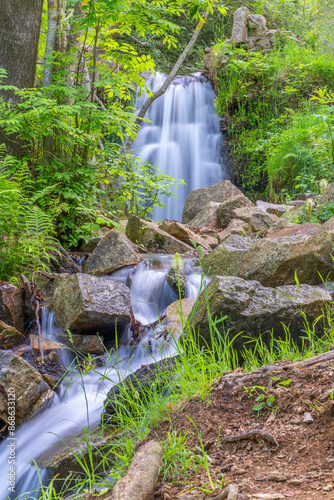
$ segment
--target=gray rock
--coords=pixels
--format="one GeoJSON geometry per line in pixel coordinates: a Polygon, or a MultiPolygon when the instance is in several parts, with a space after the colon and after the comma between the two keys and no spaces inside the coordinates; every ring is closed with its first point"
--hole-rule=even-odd
{"type": "Polygon", "coordinates": [[[228,179],[219,183],[212,185],[207,188],[202,188],[192,191],[188,196],[185,203],[182,216],[182,223],[186,224],[196,217],[197,214],[210,202],[222,203],[231,197],[242,193],[237,187],[232,184],[228,179]]]}
{"type": "Polygon", "coordinates": [[[23,304],[21,292],[17,287],[10,283],[6,282],[0,282],[0,321],[2,321],[6,324],[15,328],[21,333],[23,333],[24,327],[24,323],[23,304]]]}
{"type": "Polygon", "coordinates": [[[173,254],[177,253],[182,254],[193,250],[193,247],[179,240],[170,234],[160,229],[158,224],[143,220],[136,216],[131,216],[128,221],[126,228],[126,234],[129,239],[136,244],[144,247],[147,251],[152,252],[173,254]]]}
{"type": "Polygon", "coordinates": [[[245,279],[256,280],[265,286],[275,286],[295,284],[295,273],[297,272],[299,282],[312,285],[316,285],[322,282],[321,278],[330,280],[334,278],[332,254],[334,235],[333,231],[321,231],[309,236],[305,234],[295,234],[278,238],[266,238],[248,241],[249,248],[240,249],[240,239],[236,240],[231,237],[204,258],[203,266],[205,271],[211,275],[217,274],[223,276],[237,276],[245,279]]]}
{"type": "Polygon", "coordinates": [[[260,210],[277,216],[280,217],[286,213],[290,208],[292,208],[287,205],[281,204],[274,204],[262,201],[263,200],[257,200],[256,203],[256,207],[260,210]]]}
{"type": "Polygon", "coordinates": [[[197,246],[200,246],[205,249],[209,251],[217,246],[217,240],[214,238],[206,236],[207,237],[202,237],[194,232],[187,226],[178,222],[179,221],[165,219],[159,228],[164,231],[190,246],[192,246],[191,240],[195,242],[197,246]]]}
{"type": "Polygon", "coordinates": [[[20,357],[4,351],[0,351],[0,417],[3,421],[8,422],[8,402],[11,397],[11,394],[15,394],[15,411],[16,427],[29,420],[38,413],[42,411],[50,405],[54,397],[54,393],[43,379],[39,372],[26,361],[20,357]]]}
{"type": "Polygon", "coordinates": [[[94,251],[85,262],[83,268],[84,273],[100,276],[111,273],[123,267],[136,264],[139,260],[139,257],[131,241],[121,232],[114,230],[105,234],[96,247],[94,251]]]}
{"type": "Polygon", "coordinates": [[[255,37],[264,37],[267,31],[266,24],[266,20],[264,16],[255,14],[250,14],[248,17],[248,24],[249,26],[252,30],[252,35],[255,37]]]}
{"type": "Polygon", "coordinates": [[[80,267],[76,263],[68,252],[64,248],[59,245],[57,245],[58,252],[53,251],[51,254],[53,257],[50,262],[50,271],[53,273],[59,273],[74,274],[80,271],[80,267]]]}
{"type": "Polygon", "coordinates": [[[24,335],[19,332],[12,326],[6,324],[0,320],[0,349],[11,349],[15,346],[23,343],[25,339],[24,335]]]}
{"type": "Polygon", "coordinates": [[[239,194],[228,199],[220,205],[217,212],[219,227],[226,228],[233,218],[235,218],[233,215],[233,210],[244,207],[253,207],[254,209],[254,204],[245,196],[243,194],[239,194]]]}
{"type": "Polygon", "coordinates": [[[269,230],[277,220],[277,216],[264,212],[260,210],[255,207],[247,206],[248,207],[243,207],[232,210],[232,214],[234,219],[242,220],[247,223],[249,227],[252,232],[265,232],[269,230]]]}
{"type": "MultiPolygon", "coordinates": [[[[110,389],[104,402],[104,412],[102,416],[103,421],[110,423],[115,423],[115,415],[118,407],[128,406],[129,402],[126,396],[132,393],[136,392],[136,398],[144,399],[149,396],[152,385],[155,384],[158,391],[163,392],[171,381],[171,372],[175,370],[175,365],[179,360],[179,356],[162,359],[161,361],[144,366],[128,376],[121,382],[110,389]]],[[[131,407],[127,409],[131,412],[131,407]]]]}
{"type": "Polygon", "coordinates": [[[242,263],[246,252],[248,252],[254,243],[253,239],[249,237],[244,237],[237,234],[232,235],[208,255],[204,257],[203,264],[203,269],[205,273],[211,276],[217,275],[226,276],[238,276],[240,269],[242,263]]]}
{"type": "Polygon", "coordinates": [[[128,287],[122,283],[99,277],[79,273],[76,275],[67,277],[56,288],[54,294],[54,312],[57,323],[64,331],[69,330],[74,333],[91,334],[97,333],[102,334],[109,338],[113,338],[115,334],[115,326],[117,322],[117,331],[119,336],[124,326],[128,324],[131,318],[132,311],[130,300],[130,291],[128,287]]]}
{"type": "Polygon", "coordinates": [[[207,227],[211,227],[218,228],[218,217],[217,213],[220,203],[211,201],[206,204],[188,224],[191,227],[196,228],[207,227]]]}
{"type": "Polygon", "coordinates": [[[233,25],[231,37],[230,42],[237,44],[245,44],[248,38],[247,23],[249,15],[249,11],[247,7],[241,7],[236,9],[233,15],[234,20],[233,21],[233,25]]]}
{"type": "Polygon", "coordinates": [[[231,221],[226,228],[222,231],[218,233],[218,237],[219,243],[222,243],[233,235],[240,235],[240,236],[248,234],[250,232],[248,224],[244,221],[237,219],[232,219],[231,221]]]}
{"type": "Polygon", "coordinates": [[[59,343],[70,349],[78,352],[83,355],[93,354],[94,355],[102,355],[106,352],[103,346],[103,337],[95,335],[87,335],[73,334],[71,335],[72,343],[67,333],[57,333],[52,335],[59,343]]]}
{"type": "Polygon", "coordinates": [[[165,313],[165,317],[162,322],[162,326],[166,328],[173,336],[177,336],[182,333],[182,327],[184,326],[185,320],[189,317],[195,303],[195,298],[183,298],[182,301],[178,300],[169,305],[166,309],[165,313]],[[183,321],[181,318],[181,310],[183,321]]]}
{"type": "MultiPolygon", "coordinates": [[[[304,328],[305,316],[312,328],[312,322],[322,315],[323,308],[330,304],[331,298],[329,294],[319,288],[307,285],[293,286],[285,286],[274,288],[264,287],[257,281],[248,281],[230,276],[223,277],[215,276],[207,287],[207,295],[209,302],[210,312],[212,319],[219,319],[226,316],[225,322],[217,324],[217,329],[222,335],[227,332],[230,340],[241,332],[245,334],[237,337],[234,343],[235,348],[241,349],[244,341],[243,336],[250,335],[256,337],[265,332],[264,340],[268,341],[272,330],[275,337],[285,337],[284,325],[288,326],[292,339],[300,344],[300,337],[304,335],[304,328]]],[[[190,325],[198,335],[198,341],[201,346],[210,341],[210,333],[205,292],[202,292],[197,306],[190,320],[190,325]]],[[[323,324],[319,320],[314,326],[316,333],[323,334],[323,324]]]]}
{"type": "Polygon", "coordinates": [[[166,277],[166,280],[168,284],[171,288],[176,294],[177,296],[181,295],[181,299],[185,296],[187,284],[187,279],[185,275],[180,271],[175,270],[177,269],[171,268],[166,277]]]}

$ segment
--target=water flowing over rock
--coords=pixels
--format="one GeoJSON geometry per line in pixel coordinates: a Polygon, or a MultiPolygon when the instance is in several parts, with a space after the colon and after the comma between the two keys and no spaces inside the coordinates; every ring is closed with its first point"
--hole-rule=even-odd
{"type": "Polygon", "coordinates": [[[115,325],[117,322],[117,330],[119,335],[124,326],[129,323],[132,311],[130,301],[130,290],[126,285],[107,279],[79,273],[73,276],[69,276],[56,287],[54,294],[54,312],[57,323],[64,331],[68,330],[84,334],[103,333],[109,338],[113,338],[115,334],[115,325]]]}
{"type": "Polygon", "coordinates": [[[24,327],[24,323],[23,304],[21,292],[18,288],[10,283],[6,282],[0,282],[0,320],[7,324],[7,325],[12,326],[17,329],[21,333],[23,333],[24,327]]]}
{"type": "MultiPolygon", "coordinates": [[[[219,227],[225,229],[233,218],[238,218],[233,216],[233,210],[244,207],[254,207],[254,205],[247,197],[242,194],[239,194],[227,199],[225,202],[221,203],[218,209],[217,214],[219,227]]],[[[242,220],[241,216],[239,219],[242,220]]]]}
{"type": "MultiPolygon", "coordinates": [[[[230,339],[241,332],[245,332],[243,336],[250,335],[256,338],[262,333],[269,332],[267,338],[272,330],[275,337],[281,336],[285,338],[284,324],[288,327],[292,338],[300,343],[300,337],[304,335],[304,323],[306,318],[312,327],[312,322],[322,315],[322,311],[331,303],[331,295],[320,288],[307,285],[284,286],[275,288],[264,287],[257,281],[247,281],[240,278],[229,276],[215,276],[207,287],[207,294],[209,302],[211,317],[219,319],[226,316],[225,322],[217,324],[217,328],[222,335],[227,332],[230,339]]],[[[189,323],[198,335],[200,345],[205,345],[205,341],[210,343],[210,332],[205,293],[202,292],[197,306],[189,323]]],[[[323,324],[320,320],[314,327],[316,333],[323,334],[323,324]]],[[[242,334],[235,340],[235,346],[239,349],[243,344],[242,334]]]]}
{"type": "MultiPolygon", "coordinates": [[[[226,172],[221,163],[220,152],[221,139],[219,121],[214,104],[215,95],[210,83],[200,73],[192,76],[177,76],[162,97],[153,102],[146,115],[152,123],[144,123],[140,129],[132,149],[140,152],[140,158],[149,161],[160,169],[162,174],[170,175],[178,179],[182,179],[187,183],[174,189],[177,194],[177,199],[162,197],[165,208],[154,207],[153,218],[157,220],[170,219],[181,220],[182,209],[187,196],[192,190],[207,186],[220,181],[226,177],[226,172]]],[[[148,87],[155,91],[160,88],[165,80],[166,76],[158,72],[156,77],[151,76],[147,82],[148,87]]],[[[148,96],[144,93],[137,99],[136,106],[139,110],[148,96]]]]}
{"type": "Polygon", "coordinates": [[[3,421],[8,422],[8,402],[11,398],[11,394],[15,394],[15,407],[16,427],[27,421],[50,405],[54,397],[54,393],[43,379],[39,372],[23,359],[8,352],[0,351],[0,417],[3,421]]]}
{"type": "Polygon", "coordinates": [[[189,246],[168,233],[160,229],[156,223],[143,220],[134,215],[129,218],[126,228],[126,234],[129,239],[138,245],[142,246],[150,252],[155,253],[167,253],[169,254],[178,253],[182,254],[193,250],[193,247],[189,246]]]}
{"type": "Polygon", "coordinates": [[[191,225],[190,223],[203,208],[210,202],[215,202],[221,204],[233,196],[244,194],[240,190],[229,181],[226,180],[205,188],[196,189],[189,194],[185,202],[182,217],[182,223],[191,225]]]}
{"type": "Polygon", "coordinates": [[[334,235],[332,231],[321,230],[310,236],[306,234],[296,234],[274,238],[265,238],[257,240],[245,240],[244,248],[241,247],[243,237],[231,236],[204,258],[203,268],[209,275],[236,276],[246,279],[255,279],[265,286],[275,286],[295,284],[295,273],[297,273],[299,282],[314,285],[320,284],[323,279],[333,279],[334,275],[332,254],[334,235]]]}
{"type": "Polygon", "coordinates": [[[166,280],[168,284],[171,288],[176,294],[178,296],[180,295],[182,299],[185,295],[187,286],[187,281],[186,277],[182,272],[177,270],[172,267],[168,273],[166,277],[166,280]]]}
{"type": "Polygon", "coordinates": [[[83,270],[84,273],[100,276],[111,273],[123,267],[136,264],[139,260],[139,257],[135,250],[134,246],[130,240],[121,232],[114,230],[104,235],[93,252],[84,263],[83,270]]]}

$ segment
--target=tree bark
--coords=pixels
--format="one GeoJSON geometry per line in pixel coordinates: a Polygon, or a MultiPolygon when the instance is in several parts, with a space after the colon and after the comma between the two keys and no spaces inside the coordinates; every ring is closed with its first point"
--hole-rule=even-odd
{"type": "MultiPolygon", "coordinates": [[[[11,85],[21,88],[32,88],[34,85],[38,52],[38,48],[43,2],[43,0],[0,0],[0,67],[7,71],[7,78],[4,83],[6,85],[11,85]]],[[[5,142],[8,153],[19,157],[21,153],[21,143],[14,137],[6,137],[0,132],[0,143],[5,142]]],[[[14,93],[11,91],[6,91],[0,90],[0,96],[10,103],[14,103],[14,93]]]]}
{"type": "Polygon", "coordinates": [[[56,40],[56,34],[58,19],[58,0],[48,0],[48,25],[46,45],[44,59],[43,86],[44,88],[50,85],[52,81],[52,65],[51,58],[53,49],[54,51],[56,40]]]}
{"type": "MultiPolygon", "coordinates": [[[[194,45],[198,37],[207,18],[208,13],[205,13],[202,19],[198,23],[192,36],[188,44],[182,53],[169,74],[160,89],[153,93],[145,102],[137,116],[135,123],[135,127],[139,127],[149,108],[154,101],[165,93],[173,79],[174,79],[187,56],[194,45]]],[[[126,143],[126,149],[129,150],[134,142],[135,141],[131,140],[126,143]]]]}
{"type": "MultiPolygon", "coordinates": [[[[43,0],[0,0],[0,67],[4,68],[7,72],[6,84],[16,86],[19,88],[29,88],[34,87],[40,30],[43,0]]],[[[8,94],[0,90],[0,95],[6,95],[8,99],[8,94]]]]}

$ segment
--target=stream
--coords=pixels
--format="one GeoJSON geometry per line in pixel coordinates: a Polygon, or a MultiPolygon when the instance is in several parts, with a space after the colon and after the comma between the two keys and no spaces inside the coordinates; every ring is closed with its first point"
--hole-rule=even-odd
{"type": "MultiPolygon", "coordinates": [[[[221,157],[222,138],[220,132],[219,121],[214,108],[214,93],[210,83],[200,73],[190,76],[177,76],[165,94],[154,102],[147,113],[151,123],[143,123],[132,149],[140,152],[140,157],[160,168],[161,173],[184,179],[186,184],[176,188],[177,199],[167,198],[163,201],[166,208],[154,208],[153,218],[158,221],[165,218],[181,220],[184,203],[190,191],[216,183],[228,178],[221,157]]],[[[7,480],[9,471],[8,456],[8,437],[0,446],[0,500],[8,498],[38,498],[39,480],[32,458],[36,460],[55,444],[72,436],[80,435],[84,427],[94,430],[99,424],[106,392],[122,378],[143,365],[175,354],[175,345],[159,338],[149,328],[134,350],[130,345],[130,329],[124,332],[121,344],[117,353],[105,359],[105,365],[84,377],[84,388],[80,377],[65,391],[66,379],[50,407],[16,430],[16,491],[9,495],[7,480]],[[114,370],[114,362],[124,359],[114,370]],[[32,491],[36,493],[22,495],[32,491]],[[108,375],[108,380],[101,375],[108,375]]],[[[168,305],[178,299],[165,280],[173,256],[160,254],[148,256],[134,268],[130,266],[117,271],[107,278],[126,283],[130,272],[131,278],[131,298],[134,316],[143,325],[149,325],[162,316],[168,305]]],[[[183,272],[187,277],[186,297],[196,297],[200,291],[201,276],[190,259],[185,259],[183,272]]],[[[52,333],[60,332],[53,321],[53,312],[45,309],[42,315],[43,336],[52,338],[52,333]]],[[[166,76],[160,73],[149,78],[147,84],[153,91],[160,88],[166,76]]],[[[148,95],[144,93],[137,97],[136,106],[138,110],[148,95]]],[[[46,470],[40,470],[41,478],[45,485],[50,477],[46,470]]],[[[62,360],[67,366],[70,360],[63,355],[62,360]]]]}
{"type": "MultiPolygon", "coordinates": [[[[135,349],[130,345],[131,337],[130,328],[123,333],[117,355],[112,355],[106,365],[84,376],[84,391],[80,375],[65,393],[66,379],[62,384],[60,393],[56,395],[52,405],[42,413],[20,427],[16,432],[16,492],[9,496],[6,474],[8,467],[8,456],[7,439],[0,445],[0,468],[2,480],[0,484],[0,499],[5,500],[7,497],[13,499],[26,492],[37,491],[21,498],[38,498],[39,479],[32,459],[38,460],[50,447],[72,436],[79,436],[84,428],[95,429],[99,424],[106,394],[110,388],[122,378],[146,364],[157,361],[166,356],[173,356],[176,351],[172,341],[167,342],[162,338],[158,340],[158,331],[152,332],[149,327],[135,349]],[[125,358],[126,359],[117,365],[117,371],[112,364],[125,358]],[[148,339],[150,346],[148,350],[148,339]]],[[[131,302],[135,318],[145,326],[155,322],[165,311],[166,307],[178,298],[165,281],[173,256],[157,254],[148,256],[134,268],[129,266],[104,277],[125,283],[130,273],[132,278],[131,289],[131,302]]],[[[194,265],[191,259],[185,259],[183,271],[187,278],[186,297],[195,298],[200,291],[201,275],[194,265]]],[[[52,334],[61,331],[54,325],[53,312],[44,308],[42,316],[43,337],[52,338],[52,334]]],[[[46,470],[40,470],[41,478],[46,484],[50,476],[46,470]]]]}

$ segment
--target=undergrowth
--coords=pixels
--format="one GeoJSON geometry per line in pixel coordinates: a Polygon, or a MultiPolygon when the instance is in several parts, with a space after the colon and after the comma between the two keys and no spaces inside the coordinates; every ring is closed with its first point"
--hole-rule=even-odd
{"type": "MultiPolygon", "coordinates": [[[[136,444],[144,439],[162,421],[170,421],[171,428],[163,444],[163,465],[161,474],[165,481],[177,480],[186,482],[189,475],[194,472],[207,475],[207,482],[205,488],[208,493],[221,485],[210,471],[210,465],[199,433],[194,422],[190,422],[190,429],[199,436],[200,446],[195,449],[188,444],[188,433],[182,434],[172,429],[172,420],[185,402],[196,396],[204,403],[209,401],[213,382],[217,381],[225,372],[236,369],[240,364],[247,373],[265,365],[284,360],[296,361],[326,352],[334,347],[334,327],[331,321],[330,311],[326,311],[312,324],[308,323],[304,314],[304,329],[298,344],[291,338],[289,327],[285,327],[285,337],[275,337],[273,332],[268,332],[255,338],[245,336],[243,350],[237,353],[227,332],[222,336],[218,329],[219,323],[223,322],[225,318],[212,318],[208,315],[210,330],[210,342],[204,347],[199,347],[196,335],[190,325],[190,318],[186,319],[182,313],[182,304],[180,300],[180,312],[184,334],[181,342],[175,342],[177,356],[167,369],[156,366],[157,379],[150,386],[126,385],[121,382],[125,372],[117,369],[119,360],[112,357],[112,353],[108,353],[109,360],[104,371],[100,376],[102,381],[109,380],[115,382],[115,369],[119,380],[119,395],[114,405],[114,413],[108,422],[108,415],[103,415],[100,427],[91,433],[84,429],[80,439],[86,451],[85,455],[72,451],[82,470],[81,474],[73,473],[70,478],[57,478],[57,488],[63,480],[62,493],[56,493],[56,485],[52,482],[48,487],[42,486],[40,500],[55,499],[60,500],[72,492],[79,495],[95,488],[112,488],[116,481],[125,474],[134,455],[136,444]],[[321,338],[315,334],[315,324],[320,321],[324,321],[324,333],[321,338]],[[95,442],[109,434],[108,444],[96,448],[95,442]]],[[[83,372],[78,375],[83,382],[83,372]]],[[[96,370],[91,362],[91,370],[96,370]]]]}

